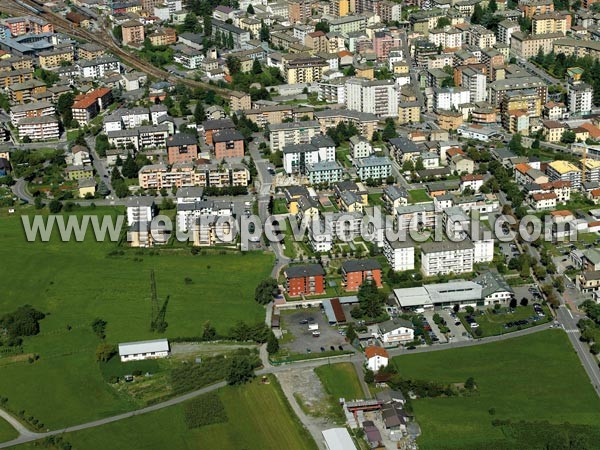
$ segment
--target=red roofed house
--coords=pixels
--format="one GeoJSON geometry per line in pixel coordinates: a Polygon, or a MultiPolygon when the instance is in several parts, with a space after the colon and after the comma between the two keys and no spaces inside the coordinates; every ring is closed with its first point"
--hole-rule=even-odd
{"type": "Polygon", "coordinates": [[[86,125],[103,110],[112,103],[112,91],[108,88],[99,88],[86,94],[77,96],[72,107],[72,115],[74,120],[77,120],[80,126],[86,125]]]}
{"type": "Polygon", "coordinates": [[[290,266],[283,271],[286,278],[286,287],[288,294],[293,297],[303,295],[319,295],[325,293],[325,274],[324,270],[320,264],[307,264],[309,265],[295,266],[290,266]]]}
{"type": "Polygon", "coordinates": [[[388,365],[389,356],[387,352],[384,348],[375,346],[370,346],[365,349],[365,355],[367,362],[367,367],[374,372],[380,371],[379,369],[388,365]]]}
{"type": "Polygon", "coordinates": [[[478,193],[483,184],[484,180],[484,175],[468,174],[461,177],[460,186],[460,192],[464,192],[465,189],[470,188],[473,192],[478,193]]]}
{"type": "Polygon", "coordinates": [[[575,217],[571,211],[565,210],[556,210],[558,211],[553,211],[550,213],[555,223],[559,223],[568,222],[572,220],[574,220],[575,217]]]}
{"type": "Polygon", "coordinates": [[[595,204],[596,204],[600,203],[600,189],[594,189],[588,192],[587,193],[587,198],[593,202],[595,204]]]}
{"type": "Polygon", "coordinates": [[[540,193],[532,195],[532,207],[538,211],[555,209],[557,202],[557,198],[556,194],[552,193],[540,193]]]}

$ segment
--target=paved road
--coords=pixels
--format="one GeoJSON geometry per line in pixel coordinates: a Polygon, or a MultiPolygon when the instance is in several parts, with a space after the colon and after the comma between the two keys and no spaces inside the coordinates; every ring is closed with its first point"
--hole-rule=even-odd
{"type": "Polygon", "coordinates": [[[34,200],[33,196],[29,192],[27,188],[27,182],[23,179],[17,179],[15,183],[11,188],[13,193],[22,200],[33,204],[34,200]]]}
{"type": "Polygon", "coordinates": [[[596,357],[590,353],[588,345],[580,341],[580,333],[577,324],[582,315],[572,313],[566,306],[562,305],[557,309],[557,319],[561,324],[567,333],[568,337],[589,377],[596,392],[600,397],[600,369],[596,357]]]}
{"type": "Polygon", "coordinates": [[[518,337],[533,334],[545,330],[550,329],[553,324],[549,323],[540,325],[522,330],[509,333],[502,335],[464,341],[437,344],[424,347],[418,347],[413,350],[407,350],[402,348],[398,349],[391,349],[387,351],[390,356],[398,356],[419,353],[424,353],[449,349],[454,348],[460,348],[467,347],[489,343],[502,341],[518,337]]]}

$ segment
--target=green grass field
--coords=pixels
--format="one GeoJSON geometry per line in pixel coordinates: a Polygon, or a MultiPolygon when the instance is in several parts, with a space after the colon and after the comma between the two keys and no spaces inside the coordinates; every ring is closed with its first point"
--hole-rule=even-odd
{"type": "Polygon", "coordinates": [[[426,189],[417,189],[413,190],[409,190],[408,192],[409,196],[409,203],[414,203],[429,202],[432,200],[427,193],[426,189]]]}
{"type": "Polygon", "coordinates": [[[348,400],[359,399],[363,398],[364,394],[354,366],[352,363],[345,362],[321,366],[315,369],[315,371],[324,387],[325,391],[333,397],[336,401],[340,398],[344,398],[348,400]]]}
{"type": "MultiPolygon", "coordinates": [[[[236,321],[256,322],[264,319],[264,309],[253,300],[253,291],[259,281],[268,276],[272,266],[272,257],[261,253],[192,255],[184,248],[151,252],[125,248],[123,256],[108,256],[117,246],[113,243],[98,243],[89,238],[80,243],[63,243],[53,240],[48,243],[26,242],[19,217],[0,214],[0,268],[5,281],[0,303],[0,313],[7,313],[24,304],[30,304],[48,315],[41,322],[41,334],[24,340],[24,352],[40,354],[39,360],[32,364],[0,357],[0,395],[8,397],[8,407],[13,411],[24,410],[50,428],[72,425],[131,409],[136,406],[130,398],[118,394],[105,382],[95,361],[95,350],[100,341],[92,332],[90,325],[94,318],[99,317],[107,321],[107,341],[113,343],[164,337],[199,336],[205,321],[210,320],[219,333],[226,333],[236,321]],[[152,268],[155,272],[159,300],[171,296],[166,315],[168,327],[164,336],[149,332],[151,311],[149,274],[152,268]],[[187,276],[193,280],[191,284],[184,283],[187,276]]],[[[117,209],[97,208],[95,214],[117,214],[117,209]]]]}
{"type": "Polygon", "coordinates": [[[476,315],[475,318],[481,331],[480,335],[475,334],[475,329],[472,329],[465,319],[467,314],[462,312],[458,314],[466,329],[473,335],[477,337],[484,337],[505,334],[538,325],[544,324],[551,320],[551,315],[547,306],[542,306],[546,315],[544,318],[538,318],[538,321],[533,321],[531,317],[537,317],[533,306],[529,305],[527,306],[517,306],[512,313],[507,313],[507,308],[501,308],[499,313],[494,314],[493,309],[489,308],[485,310],[483,315],[476,315]],[[504,325],[509,322],[514,322],[519,320],[529,320],[529,324],[504,329],[504,325]]]}
{"type": "MultiPolygon", "coordinates": [[[[184,420],[184,405],[178,405],[154,412],[95,428],[65,435],[64,439],[72,444],[74,450],[108,448],[112,450],[161,450],[165,449],[192,450],[217,449],[222,450],[281,450],[316,450],[316,446],[311,437],[293,414],[288,403],[276,382],[272,380],[270,384],[264,385],[257,380],[248,385],[222,388],[218,393],[227,414],[228,422],[202,426],[195,429],[187,429],[184,420]]],[[[39,448],[32,445],[16,447],[20,450],[39,448]]]]}
{"type": "Polygon", "coordinates": [[[520,448],[508,445],[500,427],[491,426],[494,419],[518,421],[546,421],[557,424],[565,422],[576,424],[597,425],[600,419],[600,403],[564,331],[549,330],[501,342],[465,348],[397,357],[393,360],[401,375],[408,378],[438,381],[448,383],[462,383],[469,377],[474,377],[478,391],[471,397],[457,397],[413,400],[414,412],[423,434],[418,441],[422,449],[447,449],[520,448]],[[496,411],[493,416],[489,412],[492,407],[496,411]]]}
{"type": "Polygon", "coordinates": [[[0,442],[4,442],[15,438],[19,435],[18,434],[10,424],[4,420],[0,418],[0,442]]]}

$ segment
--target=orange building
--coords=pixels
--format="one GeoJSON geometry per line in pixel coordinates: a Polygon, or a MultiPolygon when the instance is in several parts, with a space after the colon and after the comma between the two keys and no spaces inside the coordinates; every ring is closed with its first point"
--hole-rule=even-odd
{"type": "Polygon", "coordinates": [[[144,41],[145,37],[144,31],[144,27],[139,21],[131,20],[126,22],[121,25],[122,31],[122,44],[125,45],[136,44],[140,44],[144,41]]]}
{"type": "Polygon", "coordinates": [[[381,265],[375,259],[367,259],[365,260],[353,260],[345,261],[342,265],[342,277],[346,291],[358,291],[363,282],[368,281],[373,281],[379,289],[382,287],[382,280],[381,265]]]}
{"type": "Polygon", "coordinates": [[[169,164],[188,162],[194,162],[198,157],[198,143],[196,138],[194,135],[187,133],[178,133],[167,138],[166,142],[169,164]]]}
{"type": "Polygon", "coordinates": [[[292,266],[285,269],[284,274],[286,278],[287,290],[288,294],[293,297],[303,295],[319,295],[325,293],[325,272],[321,265],[317,264],[307,264],[309,265],[296,266],[292,266]]]}
{"type": "Polygon", "coordinates": [[[224,158],[242,158],[244,155],[244,137],[238,130],[222,130],[213,134],[212,138],[214,145],[215,158],[220,161],[224,158]]]}

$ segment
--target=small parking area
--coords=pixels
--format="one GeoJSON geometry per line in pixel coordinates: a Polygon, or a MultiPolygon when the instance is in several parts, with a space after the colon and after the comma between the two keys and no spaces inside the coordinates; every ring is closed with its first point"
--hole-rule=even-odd
{"type": "Polygon", "coordinates": [[[532,304],[534,302],[542,302],[541,294],[539,290],[535,284],[529,284],[531,285],[516,286],[512,287],[515,294],[515,298],[518,304],[520,304],[523,298],[527,299],[529,304],[532,304]]]}
{"type": "Polygon", "coordinates": [[[340,333],[337,328],[329,325],[326,316],[320,309],[314,308],[309,309],[302,309],[282,311],[282,328],[294,336],[293,340],[282,345],[292,353],[313,353],[317,353],[323,351],[331,351],[333,346],[333,350],[340,350],[340,345],[344,351],[353,349],[345,340],[345,336],[340,333]],[[309,325],[318,325],[318,329],[320,336],[314,337],[313,332],[309,329],[309,325]]]}
{"type": "Polygon", "coordinates": [[[511,242],[507,242],[505,243],[501,243],[500,245],[500,249],[502,253],[505,257],[508,262],[510,259],[518,257],[520,254],[517,247],[515,243],[511,242]]]}
{"type": "Polygon", "coordinates": [[[442,310],[437,313],[446,320],[447,326],[450,330],[450,342],[458,342],[470,340],[472,339],[470,335],[464,327],[457,316],[452,318],[451,314],[455,314],[450,310],[442,310]],[[459,322],[458,326],[455,322],[459,322]]]}

